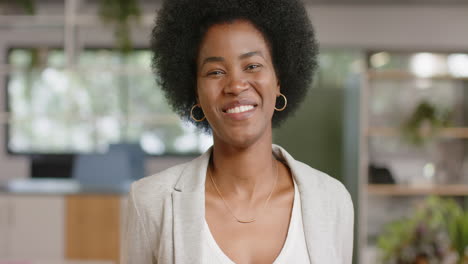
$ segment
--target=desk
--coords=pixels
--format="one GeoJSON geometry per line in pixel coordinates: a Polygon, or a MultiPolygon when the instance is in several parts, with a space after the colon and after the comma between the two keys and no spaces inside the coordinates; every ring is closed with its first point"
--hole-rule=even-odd
{"type": "MultiPolygon", "coordinates": [[[[88,188],[81,186],[72,180],[49,180],[25,180],[5,183],[0,186],[0,233],[7,235],[0,237],[0,259],[4,259],[0,264],[35,264],[42,259],[75,260],[80,261],[100,260],[109,261],[101,263],[118,263],[119,258],[120,238],[125,217],[127,194],[126,186],[103,188],[88,188]],[[32,259],[37,262],[22,261],[25,259],[32,259]],[[4,262],[8,259],[21,261],[4,262]]],[[[76,264],[95,263],[97,262],[76,262],[76,264]]],[[[70,264],[74,262],[56,262],[70,264]]]]}

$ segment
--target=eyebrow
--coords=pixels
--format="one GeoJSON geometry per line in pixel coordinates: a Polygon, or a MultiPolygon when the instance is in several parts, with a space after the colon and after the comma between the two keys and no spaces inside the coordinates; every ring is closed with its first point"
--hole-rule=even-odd
{"type": "Polygon", "coordinates": [[[262,51],[253,51],[251,52],[250,52],[243,54],[238,57],[241,59],[243,59],[257,55],[263,58],[263,56],[261,52],[262,51]]]}
{"type": "MultiPolygon", "coordinates": [[[[239,56],[239,59],[244,59],[257,55],[263,58],[264,58],[262,53],[260,52],[262,51],[251,51],[253,52],[248,52],[239,56]]],[[[209,57],[204,59],[201,66],[202,66],[207,63],[212,62],[220,62],[224,61],[224,58],[222,57],[209,57]]]]}

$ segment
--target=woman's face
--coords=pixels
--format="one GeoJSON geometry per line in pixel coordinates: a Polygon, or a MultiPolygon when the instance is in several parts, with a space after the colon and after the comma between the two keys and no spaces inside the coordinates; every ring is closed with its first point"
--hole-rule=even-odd
{"type": "Polygon", "coordinates": [[[198,100],[211,127],[215,138],[215,142],[219,141],[237,147],[248,147],[263,137],[271,137],[271,122],[274,111],[275,101],[280,92],[280,87],[277,79],[268,45],[262,34],[249,22],[245,20],[237,20],[231,23],[215,25],[208,30],[201,44],[197,61],[197,88],[198,100]]]}

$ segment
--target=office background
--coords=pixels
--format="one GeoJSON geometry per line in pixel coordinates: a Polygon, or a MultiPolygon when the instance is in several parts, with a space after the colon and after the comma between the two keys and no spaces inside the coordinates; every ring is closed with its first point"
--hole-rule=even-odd
{"type": "MultiPolygon", "coordinates": [[[[156,11],[160,5],[158,1],[136,1],[139,12],[127,9],[128,21],[124,20],[117,1],[62,0],[0,1],[0,149],[0,231],[7,235],[0,237],[0,260],[28,260],[32,263],[66,263],[71,260],[117,262],[120,229],[123,224],[127,182],[192,159],[211,144],[209,135],[200,134],[171,113],[155,83],[149,67],[148,39],[156,11]],[[114,178],[89,177],[93,165],[85,160],[90,155],[106,165],[121,160],[125,168],[114,178]],[[128,34],[115,38],[117,29],[129,29],[128,34]],[[116,3],[115,8],[103,9],[101,3],[116,3]],[[95,219],[115,219],[109,224],[95,219]]],[[[443,260],[457,262],[455,255],[465,251],[467,226],[461,224],[441,242],[429,231],[423,234],[437,250],[411,238],[403,239],[411,230],[384,231],[398,229],[395,221],[410,218],[406,224],[417,226],[425,222],[412,215],[443,211],[444,217],[468,209],[468,163],[466,159],[468,66],[468,2],[459,0],[368,1],[360,0],[304,0],[321,48],[318,71],[314,84],[296,115],[274,131],[274,141],[287,149],[298,159],[337,178],[345,184],[353,197],[356,215],[355,263],[386,263],[380,258],[443,260]],[[459,243],[450,242],[453,236],[459,243]]],[[[434,220],[437,232],[446,226],[434,220]]],[[[116,175],[105,171],[101,175],[116,175]]]]}

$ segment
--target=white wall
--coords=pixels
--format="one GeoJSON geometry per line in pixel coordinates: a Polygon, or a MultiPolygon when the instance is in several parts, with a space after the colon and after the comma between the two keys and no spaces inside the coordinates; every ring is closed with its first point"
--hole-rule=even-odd
{"type": "Polygon", "coordinates": [[[353,6],[309,6],[308,10],[316,30],[319,41],[322,46],[354,47],[361,48],[418,50],[449,50],[468,51],[468,5],[447,7],[435,6],[353,6]]]}
{"type": "MultiPolygon", "coordinates": [[[[351,6],[327,6],[316,5],[307,7],[317,33],[317,37],[322,47],[344,47],[368,49],[408,50],[423,51],[468,51],[468,6],[448,7],[432,6],[368,6],[360,5],[355,7],[351,6]]],[[[6,29],[0,27],[0,64],[4,61],[6,48],[11,45],[31,44],[42,42],[50,45],[54,43],[61,44],[63,40],[63,35],[61,31],[54,32],[25,29],[14,34],[6,29]]],[[[12,157],[5,154],[5,142],[4,129],[0,129],[0,181],[9,178],[27,178],[29,171],[29,161],[23,157],[12,157]]],[[[95,27],[80,31],[78,35],[79,46],[84,44],[91,45],[107,45],[113,42],[111,29],[101,29],[95,27]]],[[[147,173],[151,174],[177,163],[184,162],[188,158],[166,158],[162,159],[150,159],[147,163],[147,173]]],[[[134,36],[136,45],[147,45],[150,28],[136,30],[134,36]]],[[[0,86],[0,110],[5,109],[4,87],[0,86]]],[[[4,75],[0,75],[0,84],[4,83],[4,75]]]]}

